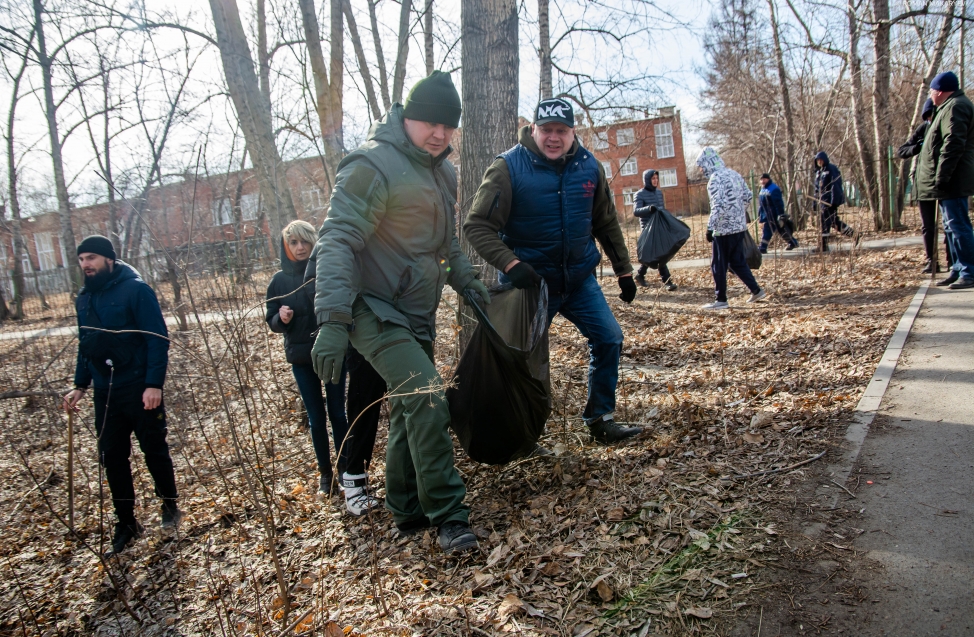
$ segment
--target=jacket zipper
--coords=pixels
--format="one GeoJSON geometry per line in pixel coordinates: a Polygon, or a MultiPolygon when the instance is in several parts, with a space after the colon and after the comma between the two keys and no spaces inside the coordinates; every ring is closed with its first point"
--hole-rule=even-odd
{"type": "Polygon", "coordinates": [[[371,357],[374,359],[377,355],[383,351],[396,345],[410,342],[412,339],[407,338],[403,339],[399,339],[383,345],[378,348],[372,352],[371,357]]]}

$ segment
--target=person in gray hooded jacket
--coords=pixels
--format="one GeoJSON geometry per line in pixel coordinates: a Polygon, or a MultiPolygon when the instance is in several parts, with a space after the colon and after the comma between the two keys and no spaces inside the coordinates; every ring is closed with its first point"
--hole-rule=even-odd
{"type": "MultiPolygon", "coordinates": [[[[634,216],[640,219],[640,229],[644,230],[649,224],[649,219],[654,209],[665,210],[665,202],[663,194],[659,186],[659,173],[654,169],[648,169],[643,174],[644,187],[636,193],[634,212],[634,216]]],[[[658,270],[661,279],[668,291],[676,291],[678,287],[671,277],[670,271],[665,263],[660,263],[656,265],[641,263],[635,279],[638,284],[644,287],[648,287],[645,276],[651,266],[658,270]]]]}

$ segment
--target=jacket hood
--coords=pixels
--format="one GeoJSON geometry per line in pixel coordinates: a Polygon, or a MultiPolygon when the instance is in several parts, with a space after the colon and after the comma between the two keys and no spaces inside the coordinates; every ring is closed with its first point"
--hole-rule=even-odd
{"type": "Polygon", "coordinates": [[[927,98],[927,99],[923,106],[921,114],[921,120],[933,119],[932,118],[936,109],[935,105],[933,103],[931,98],[927,98]]]}
{"type": "Polygon", "coordinates": [[[824,161],[825,166],[828,166],[830,162],[828,155],[825,151],[819,151],[815,156],[815,161],[820,159],[824,161]]]}
{"type": "Polygon", "coordinates": [[[304,276],[306,267],[308,263],[308,259],[297,261],[293,261],[287,257],[287,253],[285,249],[285,244],[283,238],[280,241],[280,256],[281,270],[286,274],[293,276],[304,276]]]}
{"type": "Polygon", "coordinates": [[[98,292],[103,292],[120,283],[132,279],[143,281],[140,273],[128,264],[120,260],[115,260],[111,278],[101,287],[95,290],[89,290],[84,287],[79,291],[79,294],[87,292],[91,293],[98,292]]]}
{"type": "Polygon", "coordinates": [[[409,138],[403,126],[403,106],[396,102],[384,117],[374,123],[367,136],[368,141],[381,141],[390,144],[412,160],[424,165],[439,164],[453,152],[452,146],[448,146],[443,153],[436,157],[413,144],[409,138]]]}
{"type": "Polygon", "coordinates": [[[551,160],[547,158],[538,146],[531,134],[531,125],[525,125],[518,130],[518,143],[525,147],[535,155],[553,165],[557,165],[565,163],[575,155],[580,146],[577,136],[575,138],[572,145],[567,153],[557,160],[551,160]]]}
{"type": "Polygon", "coordinates": [[[717,152],[711,147],[705,147],[696,160],[696,165],[702,169],[704,176],[708,178],[718,170],[725,168],[725,164],[717,152]]]}
{"type": "Polygon", "coordinates": [[[657,189],[652,185],[651,181],[653,176],[659,172],[654,169],[649,169],[643,172],[643,185],[646,190],[651,192],[657,189]]]}

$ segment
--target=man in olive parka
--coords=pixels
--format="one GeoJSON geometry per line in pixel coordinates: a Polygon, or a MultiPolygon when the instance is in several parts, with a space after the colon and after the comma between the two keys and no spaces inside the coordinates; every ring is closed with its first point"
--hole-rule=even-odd
{"type": "Polygon", "coordinates": [[[323,380],[338,378],[349,339],[385,380],[390,390],[390,423],[386,467],[386,503],[400,531],[409,533],[431,526],[439,527],[439,543],[446,553],[477,548],[477,541],[469,526],[464,485],[454,466],[449,409],[433,359],[436,311],[445,282],[459,293],[471,287],[488,303],[491,298],[460,248],[455,233],[456,171],[446,157],[453,151],[449,144],[461,116],[460,98],[448,74],[437,71],[415,85],[403,105],[397,104],[371,128],[367,141],[339,164],[328,216],[320,229],[316,252],[316,285],[315,310],[319,332],[311,355],[316,371],[323,380]]]}

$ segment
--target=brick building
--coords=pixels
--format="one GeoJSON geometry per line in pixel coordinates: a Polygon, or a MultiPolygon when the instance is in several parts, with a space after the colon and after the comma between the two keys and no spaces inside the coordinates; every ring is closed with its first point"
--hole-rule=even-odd
{"type": "Polygon", "coordinates": [[[635,192],[642,188],[642,173],[649,168],[660,172],[660,183],[667,209],[673,212],[687,212],[689,208],[689,194],[683,150],[682,128],[679,112],[673,107],[663,107],[656,117],[634,120],[626,120],[592,128],[579,128],[577,132],[584,146],[591,151],[603,164],[613,192],[617,209],[621,215],[632,214],[635,192]]]}

